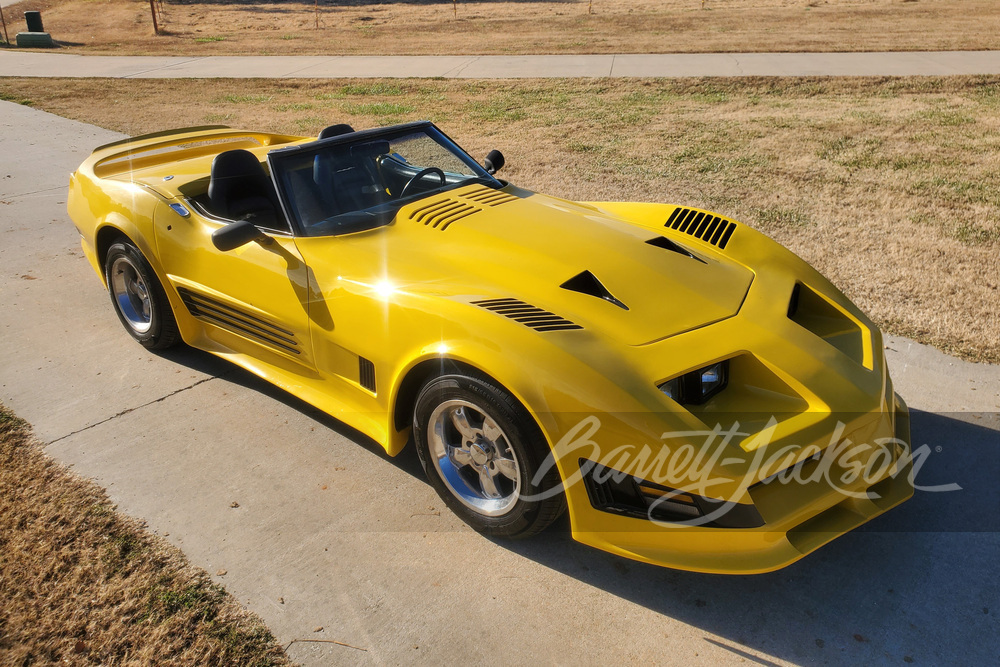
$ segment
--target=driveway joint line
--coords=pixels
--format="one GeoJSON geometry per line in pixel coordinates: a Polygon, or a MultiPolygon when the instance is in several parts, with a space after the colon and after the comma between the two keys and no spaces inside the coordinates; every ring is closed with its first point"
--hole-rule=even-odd
{"type": "Polygon", "coordinates": [[[5,194],[4,199],[13,199],[30,196],[31,195],[51,192],[56,191],[64,191],[66,187],[62,185],[28,192],[11,194],[5,194]]]}
{"type": "Polygon", "coordinates": [[[441,76],[445,78],[459,78],[462,73],[471,66],[482,58],[482,56],[474,56],[466,62],[459,65],[445,72],[441,76]]]}
{"type": "Polygon", "coordinates": [[[275,77],[276,78],[283,79],[292,77],[300,72],[316,67],[327,64],[331,62],[335,62],[338,56],[330,56],[323,60],[323,61],[307,65],[275,77]]]}
{"type": "Polygon", "coordinates": [[[190,385],[180,388],[160,397],[135,407],[130,407],[100,421],[90,424],[65,435],[59,437],[45,444],[45,448],[49,446],[78,434],[89,430],[141,409],[164,401],[170,398],[197,386],[215,379],[223,379],[224,375],[206,377],[190,385]]]}
{"type": "Polygon", "coordinates": [[[733,54],[727,54],[733,62],[735,66],[736,70],[741,77],[745,76],[739,59],[737,55],[733,54]]]}

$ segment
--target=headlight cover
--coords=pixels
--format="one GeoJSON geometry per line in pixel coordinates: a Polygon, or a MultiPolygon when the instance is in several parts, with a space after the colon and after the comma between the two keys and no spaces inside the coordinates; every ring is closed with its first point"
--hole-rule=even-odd
{"type": "Polygon", "coordinates": [[[724,389],[728,381],[728,360],[723,360],[674,378],[662,383],[658,387],[666,396],[681,404],[694,405],[702,404],[724,389]]]}

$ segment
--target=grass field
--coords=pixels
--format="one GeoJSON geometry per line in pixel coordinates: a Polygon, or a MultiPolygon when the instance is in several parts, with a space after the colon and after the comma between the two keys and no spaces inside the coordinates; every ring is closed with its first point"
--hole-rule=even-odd
{"type": "Polygon", "coordinates": [[[309,0],[231,2],[216,0],[162,2],[161,35],[154,36],[147,0],[27,0],[5,8],[14,32],[23,28],[22,12],[41,8],[46,29],[69,50],[86,53],[210,55],[231,54],[460,54],[822,51],[975,50],[1000,48],[1000,13],[995,0],[687,0],[544,0],[470,2],[442,0],[409,0],[402,2],[355,0],[319,2],[319,12],[309,0]]]}
{"type": "Polygon", "coordinates": [[[900,79],[753,79],[530,81],[374,81],[94,80],[0,79],[0,97],[133,135],[172,127],[212,123],[314,136],[324,125],[346,121],[358,128],[424,118],[432,119],[480,159],[492,148],[502,149],[508,160],[503,175],[519,185],[572,199],[661,201],[700,206],[742,220],[790,247],[823,272],[888,332],[905,335],[974,360],[1000,361],[1000,107],[1000,77],[949,77],[900,79]]]}
{"type": "Polygon", "coordinates": [[[0,404],[0,665],[62,665],[239,665],[263,667],[290,664],[263,623],[212,582],[205,573],[189,566],[181,553],[149,533],[136,521],[117,513],[103,491],[50,460],[33,440],[28,426],[0,404]]]}

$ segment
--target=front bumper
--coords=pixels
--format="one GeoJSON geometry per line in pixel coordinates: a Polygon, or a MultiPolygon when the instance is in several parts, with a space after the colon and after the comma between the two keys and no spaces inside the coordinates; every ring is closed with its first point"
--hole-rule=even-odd
{"type": "MultiPolygon", "coordinates": [[[[814,474],[833,447],[829,445],[822,455],[803,459],[786,469],[788,480],[776,474],[746,486],[738,501],[740,510],[756,509],[764,523],[756,527],[732,528],[674,524],[610,512],[596,508],[590,495],[573,489],[568,494],[575,540],[630,559],[686,570],[714,573],[747,574],[768,572],[787,566],[832,540],[900,504],[913,495],[908,408],[900,397],[893,394],[889,383],[888,396],[881,410],[843,422],[844,415],[830,415],[829,432],[843,433],[843,438],[860,444],[862,437],[873,443],[883,443],[875,477],[866,474],[847,482],[851,468],[838,457],[820,474],[814,474]],[[840,431],[833,422],[844,424],[840,431]]],[[[873,462],[873,453],[863,455],[857,463],[873,462]]],[[[767,448],[780,448],[788,442],[774,441],[767,448]]]]}

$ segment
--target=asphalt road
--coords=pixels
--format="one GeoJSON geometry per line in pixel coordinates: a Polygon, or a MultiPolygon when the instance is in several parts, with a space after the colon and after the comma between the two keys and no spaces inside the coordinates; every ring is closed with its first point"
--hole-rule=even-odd
{"type": "Polygon", "coordinates": [[[306,664],[437,662],[683,663],[838,664],[903,663],[993,664],[1000,649],[1000,584],[996,575],[1000,464],[1000,367],[968,364],[902,338],[887,340],[895,384],[914,410],[915,444],[928,444],[932,453],[917,483],[963,485],[963,492],[917,494],[913,500],[780,572],[752,577],[726,577],[686,573],[634,563],[571,542],[565,521],[527,543],[496,543],[469,530],[448,512],[422,478],[412,449],[393,459],[335,421],[217,358],[184,347],[163,356],[149,353],[126,337],[64,211],[68,175],[96,145],[121,135],[0,101],[0,400],[32,423],[51,455],[104,486],[122,511],[143,519],[209,573],[228,570],[218,581],[268,623],[280,641],[334,639],[366,650],[325,643],[293,643],[288,654],[306,664]]]}
{"type": "Polygon", "coordinates": [[[471,78],[482,79],[551,77],[675,77],[726,76],[882,76],[1000,74],[1000,51],[841,53],[763,53],[480,56],[98,56],[7,50],[0,51],[0,76],[151,78],[310,78],[331,79],[361,77],[471,78]]]}

